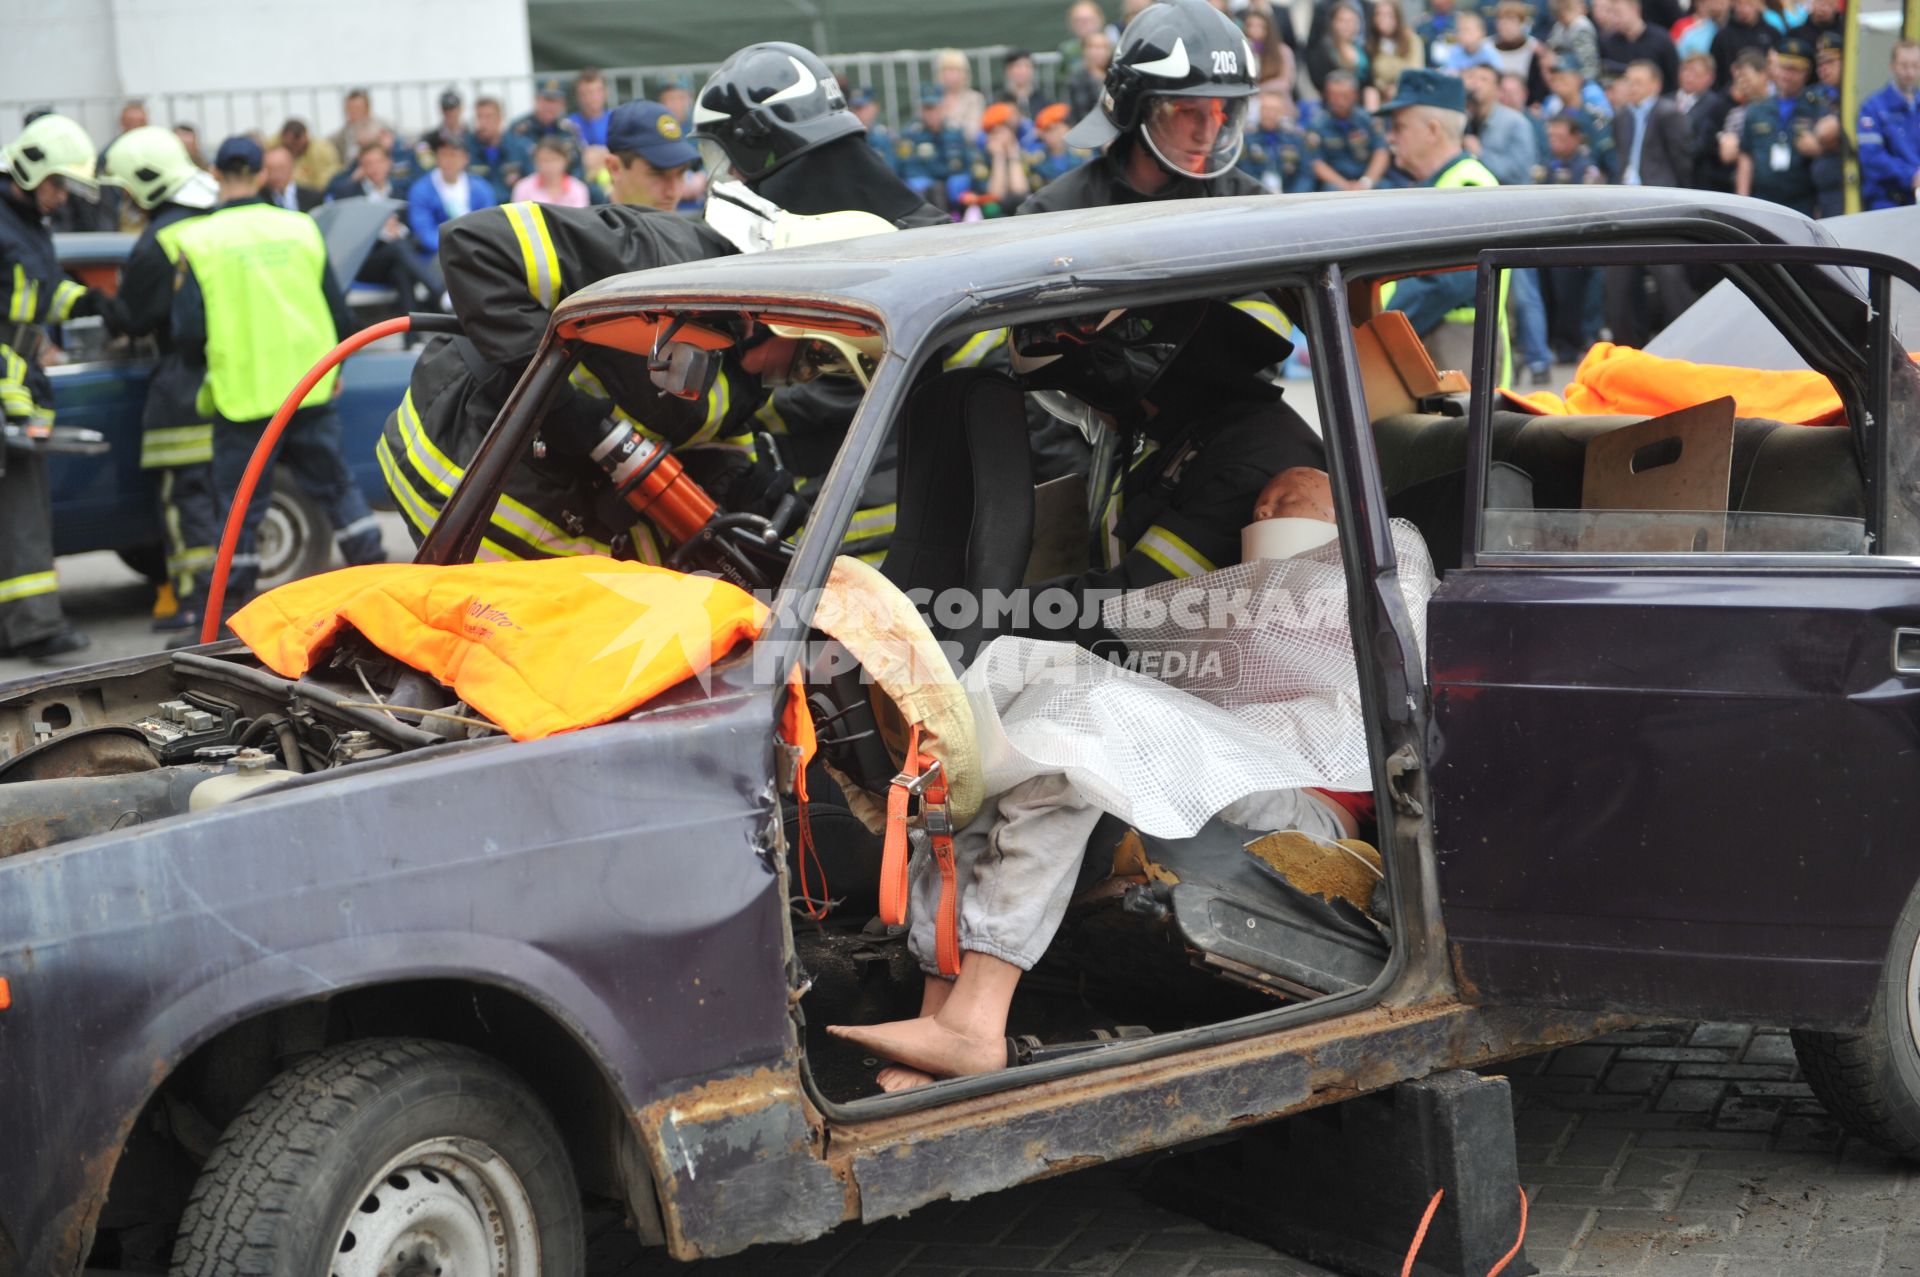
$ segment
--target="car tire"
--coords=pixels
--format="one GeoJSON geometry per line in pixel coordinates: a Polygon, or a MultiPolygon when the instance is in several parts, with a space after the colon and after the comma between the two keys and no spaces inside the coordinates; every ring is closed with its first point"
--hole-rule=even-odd
{"type": "Polygon", "coordinates": [[[140,546],[119,548],[116,552],[122,563],[156,587],[169,582],[165,546],[158,542],[140,546]]]}
{"type": "Polygon", "coordinates": [[[1856,1033],[1794,1029],[1791,1038],[1804,1078],[1830,1115],[1850,1133],[1904,1158],[1920,1160],[1920,892],[1918,888],[1900,914],[1865,1029],[1856,1033]]]}
{"type": "Polygon", "coordinates": [[[277,473],[268,508],[264,514],[256,541],[262,559],[257,589],[263,591],[328,569],[332,559],[331,524],[323,505],[293,482],[289,474],[277,473]]]}
{"type": "Polygon", "coordinates": [[[429,1040],[378,1039],[344,1044],[315,1054],[288,1069],[254,1097],[228,1127],[203,1169],[182,1218],[170,1271],[175,1277],[349,1277],[388,1271],[496,1272],[504,1277],[581,1277],[585,1268],[585,1238],[580,1199],[566,1147],[545,1108],[524,1082],[496,1061],[464,1047],[429,1040]]]}

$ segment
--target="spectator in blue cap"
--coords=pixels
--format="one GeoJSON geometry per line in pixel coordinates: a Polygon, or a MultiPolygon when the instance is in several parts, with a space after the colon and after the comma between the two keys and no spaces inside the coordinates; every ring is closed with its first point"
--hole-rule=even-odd
{"type": "Polygon", "coordinates": [[[869,89],[861,87],[849,96],[848,107],[866,128],[867,143],[892,167],[895,162],[895,142],[890,130],[879,119],[880,104],[869,89]]]}
{"type": "Polygon", "coordinates": [[[549,77],[538,82],[533,110],[515,121],[508,129],[508,135],[516,140],[525,154],[530,155],[533,147],[544,137],[559,135],[573,146],[576,156],[581,153],[583,140],[573,120],[566,115],[566,91],[560,79],[549,77]]]}
{"type": "Polygon", "coordinates": [[[938,85],[928,85],[921,91],[920,122],[904,131],[896,146],[895,169],[911,190],[944,210],[947,206],[948,184],[954,178],[967,179],[972,167],[972,148],[961,130],[947,121],[944,92],[938,85]]]}
{"type": "Polygon", "coordinates": [[[698,150],[686,139],[681,121],[663,104],[644,100],[623,104],[609,115],[607,131],[607,168],[612,203],[645,205],[668,211],[674,210],[682,199],[689,167],[698,159],[698,150]]]}
{"type": "MultiPolygon", "coordinates": [[[[1499,186],[1498,180],[1479,160],[1465,152],[1466,94],[1459,77],[1428,69],[1403,70],[1395,98],[1381,106],[1379,113],[1387,118],[1387,139],[1397,164],[1419,186],[1437,188],[1499,186]]],[[[1476,280],[1472,269],[1399,279],[1386,308],[1403,312],[1441,369],[1470,369],[1476,280]]],[[[1504,312],[1505,288],[1504,284],[1495,366],[1499,385],[1511,385],[1507,324],[1504,312]]]]}

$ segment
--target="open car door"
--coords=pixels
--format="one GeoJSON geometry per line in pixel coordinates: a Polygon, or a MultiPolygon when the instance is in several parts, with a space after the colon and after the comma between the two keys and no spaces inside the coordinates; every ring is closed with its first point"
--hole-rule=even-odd
{"type": "MultiPolygon", "coordinates": [[[[1834,399],[1834,424],[1808,425],[1753,415],[1762,394],[1718,395],[1699,365],[1668,366],[1675,410],[1650,417],[1527,416],[1491,393],[1471,402],[1464,563],[1448,573],[1430,605],[1430,666],[1437,753],[1430,779],[1442,910],[1461,982],[1485,1001],[1834,1026],[1864,1021],[1896,918],[1920,877],[1920,540],[1916,535],[1920,377],[1890,326],[1895,281],[1920,287],[1914,268],[1889,258],[1844,249],[1693,245],[1483,253],[1479,314],[1491,314],[1497,269],[1706,262],[1724,271],[1813,372],[1755,372],[1834,399]],[[1531,502],[1514,498],[1516,476],[1531,488],[1531,502]]],[[[1489,337],[1481,326],[1474,385],[1491,386],[1489,337]]]]}

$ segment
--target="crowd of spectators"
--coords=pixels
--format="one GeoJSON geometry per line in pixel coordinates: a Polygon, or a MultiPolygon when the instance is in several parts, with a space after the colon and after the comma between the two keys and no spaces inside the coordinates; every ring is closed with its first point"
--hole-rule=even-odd
{"type": "MultiPolygon", "coordinates": [[[[1411,14],[1400,0],[1315,0],[1311,8],[1268,0],[1213,0],[1243,27],[1259,83],[1240,167],[1272,191],[1291,193],[1404,186],[1373,110],[1392,96],[1404,70],[1426,67],[1461,76],[1468,100],[1467,147],[1501,182],[1664,185],[1754,194],[1820,217],[1843,211],[1846,134],[1839,122],[1844,27],[1835,0],[1648,0],[1431,0],[1411,14]]],[[[538,82],[533,110],[509,123],[499,98],[441,94],[437,126],[409,140],[374,112],[364,89],[346,94],[342,127],[319,138],[297,117],[256,138],[266,150],[266,199],[306,211],[327,200],[377,194],[406,201],[364,276],[416,294],[439,286],[433,259],[439,224],[463,211],[513,199],[579,206],[612,198],[617,181],[663,207],[698,208],[705,190],[698,169],[654,173],[642,157],[609,151],[609,85],[597,69],[538,82]]],[[[1098,105],[1122,27],[1151,0],[1073,0],[1048,92],[1028,51],[1014,48],[1000,60],[997,84],[974,84],[975,63],[954,48],[937,52],[913,122],[895,134],[879,118],[880,104],[867,85],[843,84],[874,148],[912,188],[959,220],[1001,215],[1090,157],[1068,146],[1069,129],[1098,105]]],[[[1920,167],[1920,117],[1914,102],[1920,49],[1907,42],[1895,54],[1891,84],[1863,105],[1857,125],[1863,207],[1912,203],[1920,167]]],[[[1581,306],[1544,296],[1555,321],[1521,325],[1527,363],[1540,368],[1553,353],[1579,348],[1600,319],[1597,299],[1581,306]]],[[[675,82],[659,91],[663,137],[691,133],[692,86],[675,82]]],[[[70,202],[71,216],[111,220],[134,210],[110,201],[96,209],[70,202]]],[[[1638,298],[1608,297],[1608,323],[1617,331],[1638,331],[1620,310],[1638,298]]],[[[137,101],[121,114],[122,131],[147,122],[137,101]]],[[[190,123],[173,126],[194,155],[202,144],[190,123]]]]}

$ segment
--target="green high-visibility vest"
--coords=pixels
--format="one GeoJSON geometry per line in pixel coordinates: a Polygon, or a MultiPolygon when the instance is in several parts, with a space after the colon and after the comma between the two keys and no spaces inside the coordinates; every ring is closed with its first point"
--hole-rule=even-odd
{"type": "MultiPolygon", "coordinates": [[[[231,206],[168,226],[157,238],[171,261],[185,259],[201,289],[205,306],[207,375],[200,392],[199,408],[230,421],[251,421],[271,416],[298,382],[337,342],[338,336],[321,281],[328,266],[324,240],[318,227],[308,215],[258,202],[231,206]]],[[[333,395],[338,369],[329,373],[302,401],[302,407],[326,402],[333,395]]]]}

